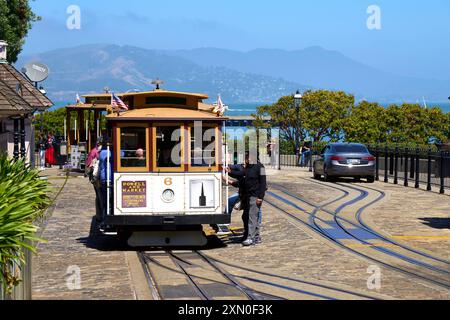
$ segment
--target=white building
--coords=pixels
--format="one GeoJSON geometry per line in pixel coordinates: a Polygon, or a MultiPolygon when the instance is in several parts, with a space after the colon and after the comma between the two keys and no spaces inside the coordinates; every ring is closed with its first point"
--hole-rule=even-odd
{"type": "Polygon", "coordinates": [[[34,152],[34,130],[32,126],[32,116],[37,111],[45,111],[54,104],[44,95],[20,72],[7,62],[6,56],[7,50],[7,45],[5,41],[0,41],[0,152],[7,152],[10,157],[19,158],[26,158],[31,162],[34,152]]]}

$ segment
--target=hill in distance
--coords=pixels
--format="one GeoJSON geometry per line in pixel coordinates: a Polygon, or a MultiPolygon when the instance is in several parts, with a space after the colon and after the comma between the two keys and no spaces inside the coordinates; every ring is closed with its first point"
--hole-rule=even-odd
{"type": "Polygon", "coordinates": [[[161,51],[151,50],[128,46],[104,45],[88,45],[73,48],[61,49],[34,55],[20,57],[17,66],[21,67],[29,61],[36,60],[47,64],[50,69],[50,77],[43,83],[50,98],[54,101],[74,101],[76,94],[83,94],[102,91],[106,86],[117,92],[124,92],[135,89],[142,91],[147,90],[153,90],[152,80],[159,78],[164,81],[163,88],[170,90],[205,93],[209,94],[211,101],[215,101],[219,93],[227,103],[237,103],[250,102],[261,103],[274,101],[283,95],[293,93],[298,89],[305,90],[305,86],[274,77],[236,71],[229,68],[216,66],[203,66],[182,57],[165,53],[161,51]]]}
{"type": "Polygon", "coordinates": [[[191,50],[183,50],[167,52],[194,62],[202,66],[218,66],[238,70],[242,72],[258,73],[263,75],[282,78],[288,81],[305,84],[312,87],[328,89],[343,90],[354,94],[358,97],[383,102],[391,102],[408,100],[412,102],[421,101],[423,97],[430,101],[447,101],[450,88],[450,81],[445,81],[429,79],[421,79],[401,76],[378,70],[354,60],[336,51],[327,50],[318,46],[292,51],[268,49],[259,49],[243,52],[213,48],[203,48],[191,50]]]}
{"type": "Polygon", "coordinates": [[[291,94],[297,90],[305,90],[309,88],[339,90],[355,94],[356,98],[382,102],[421,101],[424,97],[429,101],[446,101],[449,93],[450,81],[410,78],[391,74],[360,63],[337,52],[324,49],[320,47],[311,47],[303,50],[291,51],[268,49],[258,49],[246,52],[212,48],[203,48],[191,50],[151,50],[135,47],[104,44],[94,44],[69,48],[65,48],[33,55],[21,56],[17,64],[19,68],[31,60],[37,60],[50,66],[51,74],[44,84],[50,98],[56,101],[73,101],[76,94],[99,92],[106,86],[117,92],[132,90],[152,90],[151,79],[160,78],[165,82],[163,89],[207,93],[213,102],[219,93],[227,103],[266,103],[276,101],[280,96],[291,94]]]}

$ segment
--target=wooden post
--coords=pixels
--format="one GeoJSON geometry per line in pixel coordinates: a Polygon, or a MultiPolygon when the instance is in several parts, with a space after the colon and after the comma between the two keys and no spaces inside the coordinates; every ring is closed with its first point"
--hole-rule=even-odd
{"type": "Polygon", "coordinates": [[[88,128],[87,131],[88,149],[89,153],[92,148],[92,144],[91,131],[90,124],[92,112],[91,110],[88,111],[87,128],[88,128]]]}
{"type": "Polygon", "coordinates": [[[66,109],[66,126],[67,124],[66,131],[66,135],[67,139],[66,139],[68,151],[69,152],[71,144],[71,135],[70,137],[71,129],[71,113],[70,109],[66,109]]]}
{"type": "Polygon", "coordinates": [[[79,128],[78,133],[78,141],[79,145],[82,141],[85,141],[84,136],[84,125],[85,127],[84,120],[84,110],[78,110],[78,124],[79,128]]]}
{"type": "Polygon", "coordinates": [[[19,127],[19,120],[18,118],[14,118],[13,121],[13,135],[14,147],[13,156],[15,160],[18,160],[19,158],[19,142],[20,138],[19,127]]]}
{"type": "Polygon", "coordinates": [[[98,139],[100,134],[99,130],[100,131],[99,115],[99,111],[97,110],[95,110],[94,113],[94,121],[96,128],[96,142],[98,139]]]}
{"type": "MultiPolygon", "coordinates": [[[[20,155],[22,159],[25,159],[26,157],[26,138],[25,121],[25,117],[23,116],[21,116],[20,121],[20,155]]],[[[31,148],[31,140],[30,142],[30,150],[31,148]]]]}

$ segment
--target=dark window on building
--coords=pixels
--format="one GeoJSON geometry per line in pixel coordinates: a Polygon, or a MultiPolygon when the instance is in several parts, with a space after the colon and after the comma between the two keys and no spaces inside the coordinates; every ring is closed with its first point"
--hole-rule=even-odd
{"type": "Polygon", "coordinates": [[[187,105],[187,100],[186,98],[172,97],[147,97],[146,100],[146,104],[149,105],[153,104],[160,105],[158,104],[175,105],[187,105]]]}

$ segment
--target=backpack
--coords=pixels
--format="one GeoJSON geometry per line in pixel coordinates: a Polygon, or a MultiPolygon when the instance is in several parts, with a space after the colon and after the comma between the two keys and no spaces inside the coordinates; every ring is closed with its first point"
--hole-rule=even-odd
{"type": "Polygon", "coordinates": [[[97,183],[100,179],[100,161],[96,158],[92,161],[89,173],[89,178],[91,183],[93,184],[97,183]]]}

